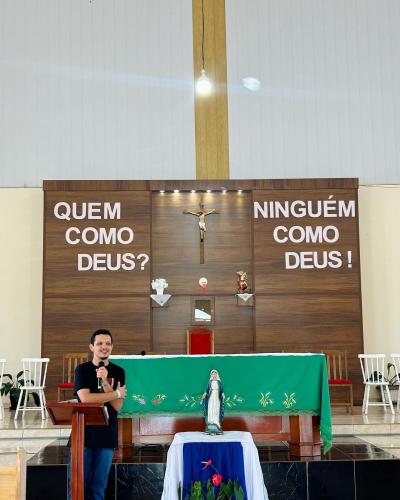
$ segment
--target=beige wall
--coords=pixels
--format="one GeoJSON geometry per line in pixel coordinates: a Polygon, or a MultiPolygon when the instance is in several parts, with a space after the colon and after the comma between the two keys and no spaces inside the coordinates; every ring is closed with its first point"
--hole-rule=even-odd
{"type": "Polygon", "coordinates": [[[0,233],[1,237],[0,254],[0,274],[1,278],[0,297],[0,312],[1,330],[0,358],[7,358],[7,363],[5,371],[14,374],[21,370],[21,358],[27,356],[39,356],[41,349],[41,313],[42,291],[42,244],[43,194],[42,189],[26,189],[22,188],[12,189],[0,189],[0,233]]]}
{"type": "Polygon", "coordinates": [[[362,285],[364,338],[364,348],[367,353],[381,352],[388,354],[392,352],[400,352],[400,225],[399,221],[400,207],[400,186],[377,186],[361,187],[359,191],[360,218],[361,273],[362,285]]]}
{"type": "MultiPolygon", "coordinates": [[[[16,374],[20,369],[20,359],[24,356],[40,356],[41,342],[42,259],[42,246],[43,194],[42,189],[24,189],[0,189],[0,232],[1,236],[0,263],[1,286],[0,292],[1,343],[0,356],[8,359],[6,371],[16,374]]],[[[364,343],[366,352],[382,352],[389,354],[400,349],[400,225],[399,221],[400,203],[400,186],[362,186],[359,191],[361,264],[363,307],[364,343]]]]}

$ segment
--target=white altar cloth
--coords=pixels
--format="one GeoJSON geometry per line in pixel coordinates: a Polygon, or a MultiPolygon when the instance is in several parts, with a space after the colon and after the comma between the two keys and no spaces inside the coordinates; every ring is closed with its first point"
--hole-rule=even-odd
{"type": "Polygon", "coordinates": [[[178,483],[183,484],[183,446],[185,443],[212,442],[240,442],[243,449],[244,468],[247,496],[249,500],[268,500],[268,494],[265,486],[257,449],[252,438],[251,433],[238,431],[227,431],[222,435],[212,436],[199,432],[183,432],[175,434],[173,441],[168,451],[166,471],[164,479],[164,487],[162,496],[162,500],[178,500],[178,483]]]}

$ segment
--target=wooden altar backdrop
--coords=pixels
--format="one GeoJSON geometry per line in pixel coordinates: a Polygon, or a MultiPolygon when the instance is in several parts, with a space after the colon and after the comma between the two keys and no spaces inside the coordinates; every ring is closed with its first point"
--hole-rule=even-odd
{"type": "MultiPolygon", "coordinates": [[[[115,340],[114,354],[138,354],[141,350],[180,354],[186,353],[186,330],[192,326],[193,297],[212,297],[214,304],[213,325],[216,353],[287,352],[340,348],[348,351],[350,376],[357,382],[360,378],[356,355],[363,351],[358,226],[357,179],[306,179],[299,180],[71,181],[45,181],[42,355],[50,357],[48,384],[51,397],[55,397],[55,388],[61,379],[63,353],[83,351],[93,331],[99,327],[110,328],[115,340]],[[152,278],[165,278],[169,285],[165,292],[173,296],[163,308],[150,300],[152,278]],[[215,209],[216,213],[207,216],[204,243],[204,263],[200,263],[200,235],[198,217],[183,213],[184,209],[197,212],[202,201],[206,210],[215,209]],[[239,269],[247,272],[249,288],[255,296],[246,303],[236,297],[236,273],[239,269]],[[206,277],[209,285],[204,289],[198,285],[200,277],[206,277]]],[[[361,400],[361,384],[356,383],[355,400],[361,400]]]]}

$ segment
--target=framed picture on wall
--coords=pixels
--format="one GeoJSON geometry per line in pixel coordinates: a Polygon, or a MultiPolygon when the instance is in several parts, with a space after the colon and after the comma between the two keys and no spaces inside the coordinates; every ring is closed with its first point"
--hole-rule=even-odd
{"type": "Polygon", "coordinates": [[[191,296],[191,315],[192,325],[215,325],[215,300],[214,296],[191,296]]]}

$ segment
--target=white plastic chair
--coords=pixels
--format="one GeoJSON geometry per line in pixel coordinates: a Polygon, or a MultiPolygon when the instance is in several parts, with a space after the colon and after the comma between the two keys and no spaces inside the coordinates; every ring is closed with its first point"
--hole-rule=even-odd
{"type": "Polygon", "coordinates": [[[398,353],[392,353],[391,356],[394,367],[398,386],[397,401],[397,412],[399,412],[400,406],[400,358],[400,354],[398,353]]]}
{"type": "Polygon", "coordinates": [[[358,356],[360,360],[361,368],[363,376],[363,382],[365,386],[362,411],[366,414],[368,413],[368,406],[383,406],[385,411],[387,406],[389,406],[393,415],[394,411],[390,393],[388,386],[388,382],[384,379],[385,373],[385,354],[359,354],[358,356]],[[380,387],[382,398],[382,402],[369,402],[371,387],[380,387]]]}
{"type": "MultiPolygon", "coordinates": [[[[6,362],[6,359],[2,358],[0,358],[0,388],[2,387],[3,381],[4,370],[4,366],[6,362]]],[[[1,393],[0,395],[0,420],[3,420],[4,418],[4,408],[1,393]]]]}
{"type": "Polygon", "coordinates": [[[21,409],[24,417],[26,411],[41,411],[42,419],[46,419],[48,415],[46,407],[46,401],[44,392],[49,358],[22,358],[24,385],[22,386],[14,419],[17,420],[19,412],[21,409]],[[28,396],[29,392],[35,392],[38,394],[40,401],[40,406],[28,406],[28,396]],[[22,405],[22,397],[24,401],[22,405]]]}

